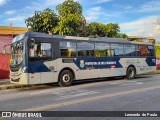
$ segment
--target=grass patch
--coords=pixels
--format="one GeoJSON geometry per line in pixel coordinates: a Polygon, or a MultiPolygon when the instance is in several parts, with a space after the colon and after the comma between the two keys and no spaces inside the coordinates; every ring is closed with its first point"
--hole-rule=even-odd
{"type": "Polygon", "coordinates": [[[157,70],[155,71],[144,73],[146,75],[159,74],[160,74],[160,70],[157,70]]]}
{"type": "Polygon", "coordinates": [[[38,86],[36,85],[22,85],[10,84],[12,85],[8,85],[0,87],[0,90],[13,89],[20,88],[31,87],[38,86]]]}

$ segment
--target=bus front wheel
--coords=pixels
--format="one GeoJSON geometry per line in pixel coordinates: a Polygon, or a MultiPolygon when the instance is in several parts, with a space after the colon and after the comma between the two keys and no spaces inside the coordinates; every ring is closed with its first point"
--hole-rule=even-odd
{"type": "Polygon", "coordinates": [[[134,79],[136,74],[136,72],[134,67],[129,67],[127,70],[126,75],[126,79],[134,79]]]}
{"type": "Polygon", "coordinates": [[[66,87],[72,85],[73,79],[73,75],[71,71],[69,70],[64,70],[60,73],[59,80],[59,85],[63,87],[66,87]]]}

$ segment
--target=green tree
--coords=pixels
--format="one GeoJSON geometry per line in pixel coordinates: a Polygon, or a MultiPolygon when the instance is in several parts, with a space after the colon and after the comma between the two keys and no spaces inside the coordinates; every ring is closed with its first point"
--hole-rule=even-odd
{"type": "Polygon", "coordinates": [[[50,9],[49,8],[45,9],[45,10],[41,12],[42,11],[35,11],[35,14],[33,16],[26,19],[25,22],[30,31],[37,32],[49,33],[53,33],[52,29],[53,31],[53,27],[54,29],[58,24],[58,18],[56,14],[50,9]]]}
{"type": "Polygon", "coordinates": [[[120,28],[118,24],[117,24],[110,23],[106,25],[106,29],[107,37],[116,37],[119,32],[120,32],[120,28]]]}
{"type": "Polygon", "coordinates": [[[100,23],[92,22],[94,23],[90,23],[89,26],[89,27],[91,31],[90,34],[91,32],[90,36],[93,37],[91,36],[96,37],[105,37],[106,35],[106,29],[104,24],[100,23]]]}
{"type": "Polygon", "coordinates": [[[81,36],[86,37],[95,37],[93,38],[100,37],[105,37],[106,35],[106,29],[104,24],[95,22],[93,22],[84,27],[84,30],[83,28],[81,36]]]}
{"type": "Polygon", "coordinates": [[[78,33],[81,28],[82,24],[84,18],[82,14],[82,5],[78,2],[74,2],[74,0],[68,0],[64,1],[61,5],[60,3],[57,7],[58,16],[59,20],[58,26],[54,29],[52,30],[56,33],[62,35],[70,35],[77,36],[78,33]]]}
{"type": "Polygon", "coordinates": [[[124,33],[118,33],[116,37],[118,38],[122,38],[126,40],[128,40],[128,36],[124,33]]]}
{"type": "Polygon", "coordinates": [[[108,23],[110,24],[105,25],[101,23],[93,22],[88,25],[89,26],[84,27],[83,31],[82,32],[81,36],[90,37],[119,37],[127,39],[128,38],[126,34],[119,33],[120,31],[120,26],[119,28],[118,24],[108,23]]]}
{"type": "Polygon", "coordinates": [[[160,57],[160,46],[159,45],[155,45],[156,57],[160,57]]]}

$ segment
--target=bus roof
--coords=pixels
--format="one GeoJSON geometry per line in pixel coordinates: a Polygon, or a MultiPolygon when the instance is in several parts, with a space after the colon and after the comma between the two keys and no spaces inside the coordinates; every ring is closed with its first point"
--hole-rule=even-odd
{"type": "Polygon", "coordinates": [[[54,35],[50,34],[35,32],[28,32],[25,34],[29,37],[38,37],[53,38],[59,38],[69,40],[80,40],[93,41],[102,42],[100,41],[105,42],[120,43],[125,43],[140,44],[151,44],[149,43],[144,42],[146,43],[144,43],[140,42],[142,43],[137,43],[125,40],[121,38],[109,38],[103,37],[95,38],[83,37],[69,36],[54,35]]]}

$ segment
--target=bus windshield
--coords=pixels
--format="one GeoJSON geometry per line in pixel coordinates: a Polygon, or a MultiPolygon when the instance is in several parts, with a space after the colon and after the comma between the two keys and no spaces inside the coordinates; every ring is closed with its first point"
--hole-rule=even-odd
{"type": "Polygon", "coordinates": [[[20,42],[16,42],[11,45],[11,55],[10,64],[17,65],[17,64],[21,64],[23,60],[23,50],[24,42],[22,41],[18,41],[20,42]]]}

